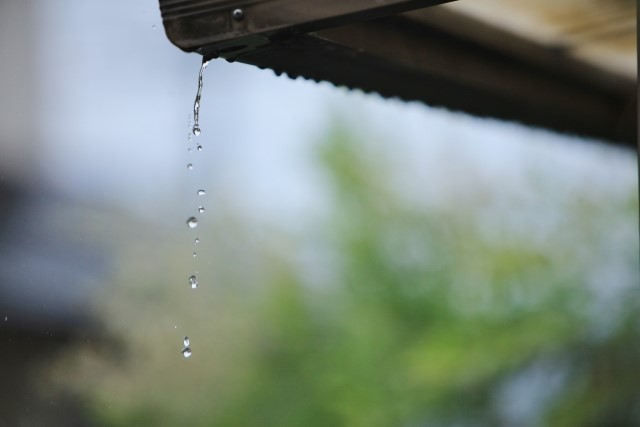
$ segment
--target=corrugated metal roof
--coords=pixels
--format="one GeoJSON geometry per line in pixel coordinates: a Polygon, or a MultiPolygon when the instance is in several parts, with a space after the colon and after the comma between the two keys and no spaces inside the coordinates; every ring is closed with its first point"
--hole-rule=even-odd
{"type": "Polygon", "coordinates": [[[320,4],[313,0],[259,0],[249,3],[244,0],[160,0],[166,33],[172,42],[186,51],[197,51],[208,58],[221,57],[288,74],[292,78],[302,77],[412,101],[416,100],[476,115],[511,120],[564,132],[603,139],[636,147],[637,110],[635,76],[635,5],[629,0],[480,0],[461,0],[451,5],[433,6],[448,0],[334,0],[320,4]],[[244,7],[241,18],[234,18],[234,8],[244,7]]]}

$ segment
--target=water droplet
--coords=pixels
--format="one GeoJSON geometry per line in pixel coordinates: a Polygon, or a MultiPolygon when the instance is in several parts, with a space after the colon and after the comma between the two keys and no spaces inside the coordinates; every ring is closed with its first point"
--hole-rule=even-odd
{"type": "Polygon", "coordinates": [[[201,134],[201,130],[199,126],[197,126],[197,125],[193,127],[193,133],[195,136],[199,136],[201,134]]]}
{"type": "Polygon", "coordinates": [[[203,146],[201,144],[197,144],[196,148],[198,151],[202,151],[203,150],[203,146]]]}
{"type": "Polygon", "coordinates": [[[152,25],[152,29],[156,30],[154,29],[156,29],[156,25],[152,25]]]}
{"type": "Polygon", "coordinates": [[[205,208],[203,206],[199,206],[198,211],[200,213],[201,213],[205,212],[205,208]]]}
{"type": "Polygon", "coordinates": [[[206,194],[205,190],[200,189],[200,190],[197,191],[197,195],[200,196],[204,196],[206,194]]]}
{"type": "Polygon", "coordinates": [[[190,343],[189,337],[187,336],[185,336],[183,340],[184,346],[185,347],[189,347],[190,343]]]}
{"type": "Polygon", "coordinates": [[[190,217],[187,221],[187,223],[188,227],[192,229],[197,227],[198,226],[198,222],[196,218],[194,217],[190,217]]]}
{"type": "Polygon", "coordinates": [[[5,316],[4,321],[7,322],[8,320],[8,316],[5,316]]]}
{"type": "Polygon", "coordinates": [[[199,244],[200,243],[200,239],[199,238],[195,238],[194,242],[196,243],[194,244],[199,244]]]}
{"type": "Polygon", "coordinates": [[[192,350],[188,347],[187,347],[182,350],[182,356],[183,354],[184,358],[188,358],[191,357],[192,353],[192,350]]]}
{"type": "Polygon", "coordinates": [[[196,258],[197,256],[197,254],[194,250],[193,254],[193,258],[196,258]]]}
{"type": "Polygon", "coordinates": [[[188,171],[189,170],[192,170],[193,168],[193,164],[189,163],[187,166],[188,171]]]}
{"type": "Polygon", "coordinates": [[[174,325],[174,329],[177,329],[177,325],[174,325]]]}
{"type": "Polygon", "coordinates": [[[193,275],[189,277],[189,282],[191,286],[192,289],[196,289],[198,285],[198,283],[197,279],[195,275],[193,275]]]}

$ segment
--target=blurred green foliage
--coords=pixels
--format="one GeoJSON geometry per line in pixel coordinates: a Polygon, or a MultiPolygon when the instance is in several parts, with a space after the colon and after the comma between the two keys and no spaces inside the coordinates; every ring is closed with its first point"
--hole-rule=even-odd
{"type": "MultiPolygon", "coordinates": [[[[595,218],[603,216],[599,205],[578,204],[560,213],[561,218],[546,238],[524,220],[515,234],[502,225],[519,210],[492,213],[488,220],[481,202],[462,201],[436,206],[418,203],[419,185],[411,196],[397,191],[389,178],[394,173],[384,156],[337,123],[318,147],[318,158],[330,191],[330,216],[322,223],[311,224],[305,236],[275,236],[253,246],[241,234],[253,234],[240,218],[206,237],[227,242],[234,240],[240,249],[212,256],[217,274],[215,295],[203,294],[181,308],[172,278],[157,270],[125,298],[115,298],[102,309],[110,332],[124,341],[125,356],[107,356],[93,345],[75,350],[66,360],[78,374],[72,383],[91,402],[98,426],[338,426],[361,427],[418,426],[640,426],[640,330],[638,286],[626,286],[605,297],[588,285],[599,261],[593,258],[606,246],[606,233],[593,232],[595,218]],[[177,338],[165,313],[173,307],[194,329],[199,321],[198,338],[193,338],[194,357],[185,361],[168,349],[177,338]],[[319,266],[320,285],[295,261],[306,240],[314,239],[311,251],[319,266]],[[259,285],[242,284],[229,270],[246,268],[259,270],[259,285]],[[225,240],[221,230],[235,237],[225,240]]],[[[637,243],[632,235],[626,247],[614,249],[630,282],[637,281],[637,243]]],[[[615,212],[618,217],[599,218],[600,223],[632,219],[638,208],[635,193],[619,206],[607,206],[605,213],[615,212]]],[[[141,269],[136,253],[130,271],[141,269]]]]}

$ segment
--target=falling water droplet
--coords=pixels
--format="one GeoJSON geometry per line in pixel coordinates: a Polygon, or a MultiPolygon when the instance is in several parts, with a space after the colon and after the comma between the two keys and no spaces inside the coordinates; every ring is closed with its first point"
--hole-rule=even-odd
{"type": "Polygon", "coordinates": [[[202,151],[203,150],[203,146],[201,144],[197,144],[196,148],[198,151],[202,151]]]}
{"type": "Polygon", "coordinates": [[[205,212],[205,208],[203,206],[199,206],[198,211],[200,213],[201,213],[205,212]]]}
{"type": "Polygon", "coordinates": [[[192,170],[193,168],[193,164],[189,163],[187,166],[188,171],[189,170],[192,170]]]}
{"type": "Polygon", "coordinates": [[[197,227],[198,226],[198,222],[196,218],[194,217],[190,217],[187,221],[187,223],[188,227],[192,229],[197,227]]]}
{"type": "Polygon", "coordinates": [[[197,256],[197,254],[194,250],[193,254],[193,258],[196,258],[197,256]]]}
{"type": "Polygon", "coordinates": [[[183,340],[184,346],[185,347],[189,347],[190,343],[189,337],[187,336],[185,336],[183,340]]]}
{"type": "Polygon", "coordinates": [[[199,244],[200,243],[200,239],[199,238],[195,238],[194,242],[196,243],[194,244],[199,244]]]}
{"type": "Polygon", "coordinates": [[[203,83],[203,73],[207,66],[209,61],[207,61],[203,56],[203,59],[199,73],[198,82],[198,87],[196,96],[194,104],[194,120],[193,133],[195,136],[199,136],[201,132],[199,125],[199,118],[200,102],[202,93],[203,83]]]}
{"type": "Polygon", "coordinates": [[[182,351],[182,356],[183,354],[184,358],[188,358],[191,357],[192,353],[192,351],[189,347],[185,347],[182,351]]]}
{"type": "Polygon", "coordinates": [[[205,190],[200,189],[200,190],[197,191],[197,195],[200,196],[204,196],[206,194],[205,190]]]}
{"type": "Polygon", "coordinates": [[[196,289],[198,285],[198,283],[197,279],[195,275],[193,275],[189,277],[189,282],[191,286],[192,289],[196,289]]]}

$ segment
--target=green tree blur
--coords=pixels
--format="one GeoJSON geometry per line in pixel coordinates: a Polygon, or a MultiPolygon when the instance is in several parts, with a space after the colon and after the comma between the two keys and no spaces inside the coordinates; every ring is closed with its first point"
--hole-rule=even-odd
{"type": "MultiPolygon", "coordinates": [[[[103,310],[108,329],[122,340],[129,354],[118,362],[87,347],[74,352],[75,388],[91,401],[98,426],[338,426],[361,427],[419,426],[640,426],[640,349],[639,288],[594,280],[598,272],[597,254],[610,250],[602,224],[633,220],[638,208],[635,193],[622,202],[590,201],[577,195],[561,212],[546,232],[533,228],[517,208],[501,212],[481,197],[437,205],[419,203],[420,186],[408,193],[396,190],[387,157],[350,133],[344,125],[336,124],[318,147],[318,160],[329,187],[330,213],[323,222],[310,225],[303,235],[266,238],[250,249],[237,242],[254,232],[240,219],[213,232],[235,234],[230,240],[215,234],[207,238],[234,241],[242,248],[230,255],[218,254],[218,270],[245,270],[249,264],[259,271],[261,286],[244,285],[232,272],[220,273],[217,283],[232,280],[237,287],[193,303],[190,310],[196,320],[208,316],[200,334],[208,337],[185,366],[175,352],[165,352],[167,322],[155,322],[178,298],[167,286],[142,285],[142,292],[114,301],[103,310]],[[316,270],[312,275],[296,261],[304,242],[308,245],[316,270]]],[[[630,236],[616,252],[621,280],[637,284],[637,236],[630,236]]],[[[544,185],[530,191],[544,192],[544,185]]]]}

